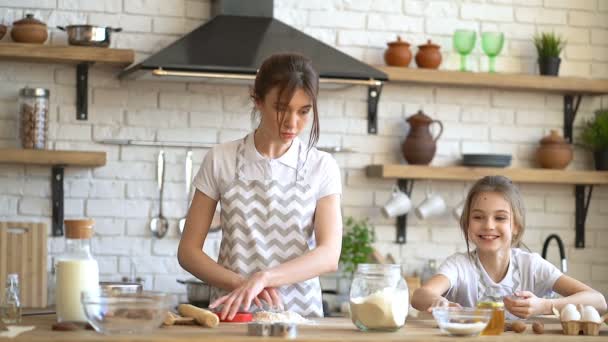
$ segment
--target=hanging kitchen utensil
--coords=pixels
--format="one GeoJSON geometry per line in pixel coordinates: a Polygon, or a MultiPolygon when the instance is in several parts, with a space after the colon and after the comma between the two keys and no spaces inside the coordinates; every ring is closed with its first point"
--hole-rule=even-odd
{"type": "Polygon", "coordinates": [[[162,212],[163,196],[164,185],[165,165],[164,150],[161,149],[158,156],[157,167],[157,181],[159,189],[159,212],[158,217],[152,219],[150,225],[150,229],[154,235],[158,238],[163,238],[166,234],[168,230],[168,223],[167,219],[163,216],[162,212]]]}
{"type": "Polygon", "coordinates": [[[186,220],[187,215],[190,202],[191,194],[192,169],[192,150],[188,150],[186,155],[185,168],[185,183],[186,205],[186,212],[183,218],[180,219],[179,224],[179,232],[181,236],[185,228],[186,220]]]}

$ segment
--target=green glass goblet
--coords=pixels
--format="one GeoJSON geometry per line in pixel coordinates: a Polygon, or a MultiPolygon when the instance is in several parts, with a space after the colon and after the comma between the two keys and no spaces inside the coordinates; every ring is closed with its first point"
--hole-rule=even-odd
{"type": "Polygon", "coordinates": [[[495,70],[495,58],[501,51],[503,47],[504,43],[504,34],[501,32],[483,32],[482,35],[482,48],[484,52],[489,58],[489,72],[494,74],[495,70]]]}
{"type": "Polygon", "coordinates": [[[456,30],[453,37],[453,42],[454,48],[460,55],[460,71],[466,71],[466,57],[473,49],[475,45],[476,39],[476,32],[471,30],[456,30]]]}

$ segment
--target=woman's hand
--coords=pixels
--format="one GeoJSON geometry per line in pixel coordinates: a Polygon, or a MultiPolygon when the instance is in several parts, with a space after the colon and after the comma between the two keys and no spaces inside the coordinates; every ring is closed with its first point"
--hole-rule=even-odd
{"type": "Polygon", "coordinates": [[[536,297],[534,294],[528,291],[519,291],[514,293],[516,297],[510,296],[505,296],[503,300],[506,309],[514,315],[521,318],[529,318],[529,317],[545,313],[546,303],[545,299],[536,297]]]}
{"type": "Polygon", "coordinates": [[[220,315],[220,319],[233,319],[241,307],[247,311],[251,305],[252,301],[259,307],[263,307],[261,303],[260,299],[266,301],[270,307],[282,307],[281,300],[277,290],[273,288],[266,288],[266,278],[264,272],[257,272],[247,279],[238,287],[228,294],[219,298],[209,306],[212,309],[217,307],[223,305],[220,315]]]}

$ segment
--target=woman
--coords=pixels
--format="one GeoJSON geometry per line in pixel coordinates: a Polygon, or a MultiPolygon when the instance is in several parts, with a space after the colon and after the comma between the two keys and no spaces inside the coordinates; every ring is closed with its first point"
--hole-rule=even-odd
{"type": "Polygon", "coordinates": [[[318,275],[337,270],[341,246],[342,223],[340,210],[341,181],[339,167],[331,156],[314,148],[319,136],[319,128],[317,106],[318,76],[307,58],[296,54],[277,54],[265,60],[257,74],[251,96],[254,104],[253,115],[259,112],[260,122],[256,130],[242,139],[216,146],[205,157],[201,167],[193,182],[197,189],[187,216],[186,226],[178,248],[178,259],[182,267],[213,287],[210,309],[222,307],[220,314],[221,319],[232,319],[239,310],[249,310],[252,302],[259,308],[263,308],[262,301],[272,308],[280,307],[307,316],[322,317],[321,292],[318,275]],[[202,252],[202,248],[218,201],[221,205],[222,239],[218,263],[202,252]],[[307,146],[298,137],[313,115],[312,127],[307,146]]]}

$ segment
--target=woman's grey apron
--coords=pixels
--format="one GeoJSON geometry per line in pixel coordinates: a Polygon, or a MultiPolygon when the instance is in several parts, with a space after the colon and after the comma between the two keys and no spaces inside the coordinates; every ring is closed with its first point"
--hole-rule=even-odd
{"type": "MultiPolygon", "coordinates": [[[[298,146],[291,146],[298,148],[298,160],[295,179],[287,181],[271,180],[252,180],[244,178],[245,146],[246,137],[238,146],[237,150],[235,179],[221,195],[221,225],[223,236],[220,247],[218,263],[231,271],[246,277],[256,272],[276,266],[306,253],[315,246],[313,220],[316,204],[313,191],[305,179],[307,169],[305,165],[306,157],[300,141],[298,146]]],[[[323,317],[320,280],[316,277],[303,282],[280,287],[279,290],[285,309],[306,316],[323,317]]],[[[211,302],[228,292],[214,287],[211,291],[211,302]]]]}
{"type": "MultiPolygon", "coordinates": [[[[521,272],[517,260],[513,255],[511,250],[510,257],[510,262],[509,267],[513,268],[510,273],[511,277],[510,279],[505,279],[500,284],[490,283],[486,278],[488,274],[484,270],[477,253],[476,254],[476,263],[479,273],[479,278],[477,290],[477,303],[483,299],[493,298],[502,300],[502,297],[513,295],[516,291],[520,291],[521,279],[521,272]]],[[[505,318],[511,320],[519,318],[509,312],[505,309],[505,318]]]]}

